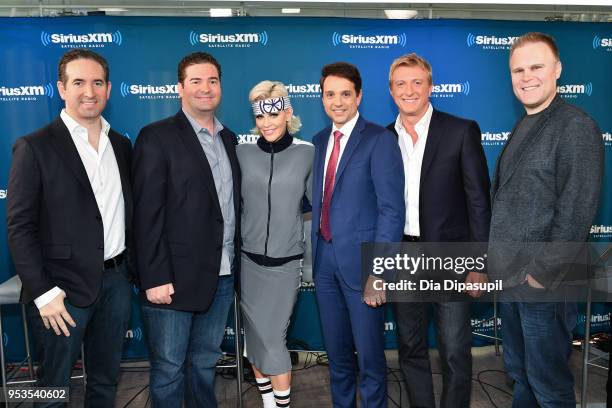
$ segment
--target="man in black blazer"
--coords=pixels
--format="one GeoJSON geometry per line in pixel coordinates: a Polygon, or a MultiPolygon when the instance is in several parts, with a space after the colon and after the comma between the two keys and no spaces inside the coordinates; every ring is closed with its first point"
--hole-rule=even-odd
{"type": "Polygon", "coordinates": [[[130,183],[131,147],[129,140],[114,131],[101,115],[110,94],[111,87],[107,62],[103,57],[89,50],[75,49],[64,54],[59,63],[58,91],[66,106],[54,122],[18,140],[14,145],[12,166],[9,178],[8,215],[8,241],[16,270],[23,284],[21,301],[28,303],[30,320],[42,354],[38,385],[48,387],[68,387],[71,371],[84,342],[87,373],[86,406],[99,407],[113,406],[119,372],[122,347],[130,316],[131,289],[125,252],[130,241],[132,206],[130,183]]]}
{"type": "Polygon", "coordinates": [[[135,205],[135,233],[138,274],[140,282],[143,320],[149,346],[151,363],[150,388],[153,406],[166,407],[181,407],[184,400],[187,406],[216,407],[214,388],[215,366],[220,354],[220,347],[234,293],[234,282],[238,283],[239,246],[240,204],[240,171],[235,150],[237,137],[214,116],[221,99],[221,67],[215,58],[208,53],[196,52],[183,58],[178,66],[178,87],[181,98],[181,110],[175,115],[142,128],[135,145],[133,169],[135,205]]]}
{"type": "MultiPolygon", "coordinates": [[[[399,111],[398,119],[387,127],[397,135],[404,164],[405,179],[406,223],[404,227],[404,242],[486,242],[488,238],[490,215],[489,191],[490,185],[485,155],[480,142],[481,133],[477,122],[456,117],[433,109],[429,101],[432,90],[432,73],[430,64],[418,55],[410,54],[397,59],[391,64],[389,78],[390,91],[399,111]]],[[[469,407],[471,386],[471,340],[470,305],[467,300],[463,302],[436,302],[432,304],[438,337],[438,347],[442,361],[443,381],[441,407],[469,407]]],[[[400,365],[409,395],[411,407],[435,407],[427,338],[429,303],[394,303],[396,316],[400,365]]],[[[469,271],[465,282],[486,282],[486,274],[469,271]]],[[[479,297],[480,292],[472,291],[470,295],[479,297]]]]}

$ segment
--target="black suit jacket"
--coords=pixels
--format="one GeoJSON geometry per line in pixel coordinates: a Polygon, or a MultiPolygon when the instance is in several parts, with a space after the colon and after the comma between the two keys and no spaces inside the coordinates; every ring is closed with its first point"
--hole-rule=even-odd
{"type": "MultiPolygon", "coordinates": [[[[421,169],[419,200],[419,223],[421,240],[427,242],[466,242],[470,241],[487,242],[488,238],[491,213],[489,193],[490,183],[485,155],[481,143],[481,130],[475,121],[463,119],[434,109],[430,123],[421,169]]],[[[397,136],[394,121],[386,127],[397,136]]]]}
{"type": "MultiPolygon", "coordinates": [[[[142,293],[141,298],[147,305],[185,311],[206,311],[214,298],[218,279],[221,260],[224,222],[211,169],[205,154],[189,121],[181,110],[176,115],[151,124],[142,129],[135,144],[133,167],[135,207],[135,241],[138,276],[142,293]],[[170,305],[154,305],[146,300],[144,290],[172,282],[175,292],[170,305]]],[[[239,283],[240,215],[240,171],[235,150],[237,139],[234,133],[226,128],[220,134],[231,165],[233,180],[233,193],[236,228],[234,240],[235,251],[234,264],[235,282],[239,283]]]]}
{"type": "MultiPolygon", "coordinates": [[[[21,301],[29,302],[56,286],[64,290],[70,303],[83,308],[93,303],[97,296],[101,285],[104,257],[104,235],[102,219],[84,166],[68,130],[59,116],[55,121],[31,134],[18,139],[13,148],[13,159],[9,178],[7,212],[8,241],[14,264],[23,284],[21,301]]],[[[129,247],[131,234],[132,200],[130,184],[131,144],[129,140],[111,129],[108,135],[118,164],[125,206],[126,234],[126,247],[129,247]]]]}

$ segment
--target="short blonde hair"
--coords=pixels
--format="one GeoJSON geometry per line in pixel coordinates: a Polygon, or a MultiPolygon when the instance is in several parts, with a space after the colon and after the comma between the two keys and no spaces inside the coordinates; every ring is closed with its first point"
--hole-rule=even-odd
{"type": "Polygon", "coordinates": [[[539,32],[529,32],[517,38],[512,44],[510,50],[509,57],[511,57],[514,51],[518,48],[527,44],[532,43],[536,43],[540,42],[546,44],[549,48],[553,54],[557,61],[560,61],[560,55],[559,50],[553,37],[547,34],[539,32]]]}
{"type": "MultiPolygon", "coordinates": [[[[282,82],[274,81],[264,80],[253,87],[249,93],[249,100],[251,103],[270,98],[285,97],[289,96],[285,86],[282,82]]],[[[287,132],[292,135],[298,132],[302,125],[299,117],[292,115],[287,125],[287,132]]],[[[257,135],[261,135],[260,131],[256,127],[251,131],[257,135]]]]}
{"type": "Polygon", "coordinates": [[[432,69],[430,64],[426,60],[415,53],[410,53],[397,58],[393,62],[390,67],[389,74],[389,85],[391,88],[392,82],[392,76],[394,72],[397,68],[401,66],[405,66],[410,67],[417,66],[421,68],[427,72],[429,84],[431,85],[433,84],[432,73],[432,69]]]}

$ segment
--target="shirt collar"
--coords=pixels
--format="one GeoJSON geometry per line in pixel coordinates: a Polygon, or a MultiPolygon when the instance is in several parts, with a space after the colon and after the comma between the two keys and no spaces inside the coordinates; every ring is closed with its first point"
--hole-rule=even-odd
{"type": "MultiPolygon", "coordinates": [[[[80,124],[67,113],[65,109],[61,110],[60,117],[66,126],[71,136],[80,135],[79,137],[84,137],[87,141],[87,129],[80,124]]],[[[110,129],[110,124],[105,120],[103,116],[100,116],[101,124],[101,135],[108,136],[110,129]]]]}
{"type": "MultiPolygon", "coordinates": [[[[182,110],[195,132],[197,134],[204,131],[207,135],[211,133],[207,129],[203,127],[191,116],[183,109],[182,110]]],[[[220,121],[214,115],[213,119],[214,129],[214,135],[218,135],[224,128],[220,121]]]]}
{"type": "MultiPolygon", "coordinates": [[[[415,130],[419,136],[427,133],[431,120],[433,112],[433,108],[430,102],[428,108],[428,109],[418,122],[414,126],[415,130]]],[[[398,114],[395,124],[395,128],[398,134],[402,131],[406,132],[401,120],[401,116],[398,114]]]]}
{"type": "Polygon", "coordinates": [[[332,126],[332,136],[335,131],[339,131],[343,134],[343,138],[344,136],[349,137],[351,134],[354,128],[359,117],[359,113],[358,111],[354,117],[339,128],[338,129],[334,123],[332,126]]]}

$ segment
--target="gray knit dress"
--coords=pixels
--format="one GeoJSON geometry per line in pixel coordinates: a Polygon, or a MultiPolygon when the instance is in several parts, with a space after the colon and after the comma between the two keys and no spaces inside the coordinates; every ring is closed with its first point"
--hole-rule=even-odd
{"type": "Polygon", "coordinates": [[[315,146],[286,134],[279,140],[271,145],[262,136],[257,143],[238,145],[237,153],[242,173],[242,210],[241,305],[244,323],[246,356],[265,375],[278,375],[292,370],[286,343],[286,333],[300,285],[301,262],[305,245],[302,212],[303,197],[311,198],[311,172],[315,146]]]}

